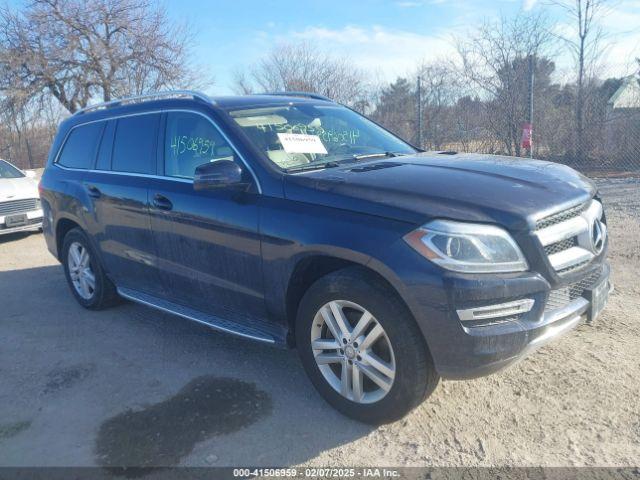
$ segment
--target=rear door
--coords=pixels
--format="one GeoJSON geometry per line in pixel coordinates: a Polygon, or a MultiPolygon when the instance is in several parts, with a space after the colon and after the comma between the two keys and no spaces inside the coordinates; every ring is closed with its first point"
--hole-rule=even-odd
{"type": "Polygon", "coordinates": [[[222,159],[240,161],[229,143],[208,117],[194,112],[170,111],[165,114],[165,126],[161,143],[163,178],[154,179],[149,190],[151,223],[157,250],[159,271],[167,296],[173,301],[209,314],[240,322],[264,318],[265,314],[262,279],[262,267],[258,226],[258,206],[259,196],[255,188],[248,192],[230,190],[208,191],[193,191],[193,178],[196,167],[205,163],[222,159]]]}
{"type": "Polygon", "coordinates": [[[150,178],[156,174],[157,158],[157,144],[161,113],[146,113],[110,120],[105,130],[98,155],[95,169],[86,173],[83,183],[87,193],[93,199],[93,234],[97,241],[105,268],[117,286],[157,295],[163,293],[157,273],[155,252],[150,227],[148,189],[150,178]]]}

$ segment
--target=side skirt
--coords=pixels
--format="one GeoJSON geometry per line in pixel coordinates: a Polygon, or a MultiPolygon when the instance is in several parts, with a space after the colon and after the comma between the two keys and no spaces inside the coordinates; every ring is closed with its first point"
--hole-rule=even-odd
{"type": "Polygon", "coordinates": [[[176,315],[186,319],[200,323],[222,332],[235,335],[252,340],[280,346],[286,346],[286,332],[277,326],[264,324],[256,325],[258,322],[253,321],[254,325],[246,325],[201,312],[182,305],[179,305],[151,295],[130,289],[118,287],[117,290],[119,295],[128,300],[163,311],[164,312],[176,315]]]}

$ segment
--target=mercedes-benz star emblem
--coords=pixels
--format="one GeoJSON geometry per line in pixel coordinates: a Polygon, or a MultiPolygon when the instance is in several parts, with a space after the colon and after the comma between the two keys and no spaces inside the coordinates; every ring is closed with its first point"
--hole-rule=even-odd
{"type": "Polygon", "coordinates": [[[597,255],[604,249],[606,231],[604,226],[600,220],[596,219],[592,224],[591,233],[591,240],[593,252],[597,255]]]}

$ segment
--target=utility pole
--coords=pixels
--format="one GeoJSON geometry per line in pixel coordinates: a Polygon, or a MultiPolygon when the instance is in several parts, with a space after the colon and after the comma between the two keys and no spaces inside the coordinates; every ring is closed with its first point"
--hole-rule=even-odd
{"type": "Polygon", "coordinates": [[[529,154],[530,152],[530,158],[533,158],[533,123],[534,101],[534,89],[535,71],[534,56],[529,54],[529,69],[530,73],[529,90],[530,95],[529,118],[529,122],[531,126],[531,136],[529,154]]]}
{"type": "Polygon", "coordinates": [[[418,74],[417,81],[417,130],[418,148],[423,149],[423,139],[422,116],[422,109],[421,86],[421,78],[418,74]]]}

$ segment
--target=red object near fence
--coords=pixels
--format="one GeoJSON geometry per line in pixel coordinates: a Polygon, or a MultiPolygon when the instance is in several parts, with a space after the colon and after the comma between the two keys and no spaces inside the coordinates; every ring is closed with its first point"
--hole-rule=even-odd
{"type": "Polygon", "coordinates": [[[531,149],[532,147],[532,124],[530,123],[523,124],[522,140],[521,144],[522,148],[527,149],[531,149]]]}

